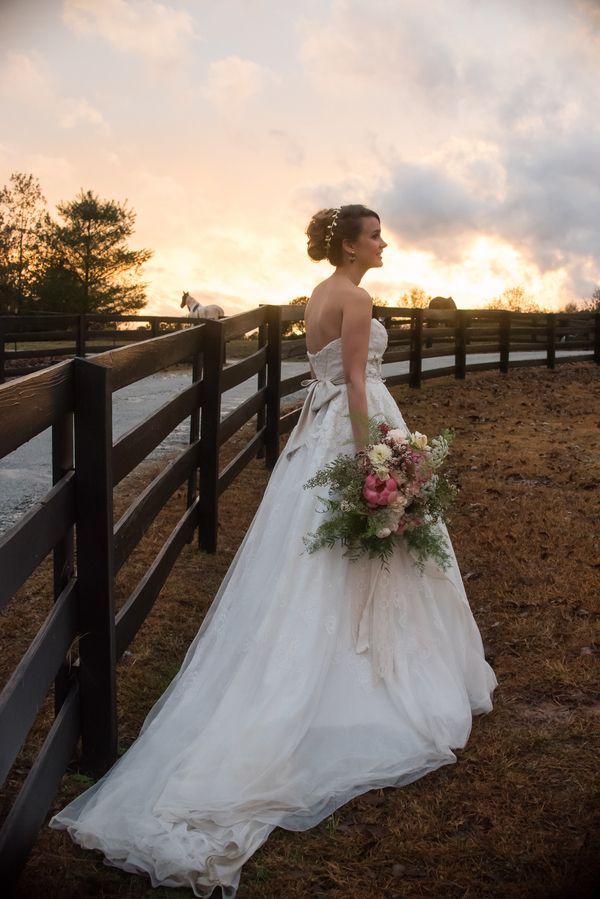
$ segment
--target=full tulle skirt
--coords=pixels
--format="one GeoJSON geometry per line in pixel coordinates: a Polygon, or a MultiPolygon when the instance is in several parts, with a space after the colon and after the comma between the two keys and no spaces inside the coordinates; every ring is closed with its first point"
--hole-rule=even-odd
{"type": "MultiPolygon", "coordinates": [[[[483,646],[465,594],[456,560],[445,572],[430,564],[421,574],[401,544],[385,569],[377,560],[349,561],[338,547],[308,555],[301,539],[320,523],[319,489],[303,489],[303,483],[328,461],[351,446],[345,387],[318,415],[309,440],[289,457],[283,454],[274,469],[261,504],[178,675],[152,709],[136,742],[104,777],[52,819],[51,827],[66,830],[79,845],[102,851],[108,864],[149,875],[153,885],[189,886],[197,897],[208,897],[219,884],[225,897],[235,897],[243,864],[277,826],[300,831],[310,828],[351,798],[373,788],[404,785],[456,759],[452,749],[465,746],[474,713],[489,712],[496,679],[484,657],[483,646]]],[[[395,402],[381,381],[368,381],[369,413],[380,413],[397,426],[406,428],[395,402]]]]}

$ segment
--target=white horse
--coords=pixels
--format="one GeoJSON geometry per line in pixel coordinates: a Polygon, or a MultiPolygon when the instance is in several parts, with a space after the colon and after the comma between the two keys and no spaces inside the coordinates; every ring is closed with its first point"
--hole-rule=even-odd
{"type": "Polygon", "coordinates": [[[188,318],[193,318],[217,320],[225,315],[224,310],[219,306],[215,304],[203,305],[187,292],[183,292],[180,308],[188,307],[188,318]]]}

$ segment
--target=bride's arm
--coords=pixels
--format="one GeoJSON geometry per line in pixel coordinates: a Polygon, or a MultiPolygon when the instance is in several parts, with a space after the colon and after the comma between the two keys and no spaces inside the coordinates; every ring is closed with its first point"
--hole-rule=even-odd
{"type": "Polygon", "coordinates": [[[368,293],[360,287],[349,292],[343,306],[341,335],[342,341],[342,358],[347,391],[348,407],[353,433],[356,451],[364,449],[368,440],[368,411],[365,381],[365,373],[371,327],[372,301],[368,293]]]}

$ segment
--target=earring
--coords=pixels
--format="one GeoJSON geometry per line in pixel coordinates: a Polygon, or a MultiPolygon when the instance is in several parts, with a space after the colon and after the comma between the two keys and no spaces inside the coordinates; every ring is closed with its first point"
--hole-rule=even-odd
{"type": "Polygon", "coordinates": [[[355,255],[353,251],[350,255],[349,253],[350,259],[351,260],[349,260],[351,264],[355,262],[355,255]]]}

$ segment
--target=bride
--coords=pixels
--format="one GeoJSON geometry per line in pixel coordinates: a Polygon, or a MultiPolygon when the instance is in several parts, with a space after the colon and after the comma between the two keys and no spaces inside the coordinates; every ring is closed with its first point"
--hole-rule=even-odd
{"type": "Polygon", "coordinates": [[[381,362],[387,341],[386,329],[371,317],[372,299],[359,285],[367,269],[381,266],[384,242],[377,213],[354,204],[318,212],[307,227],[309,257],[330,261],[335,271],[316,287],[306,307],[306,337],[312,377],[301,417],[273,471],[264,498],[177,676],[150,712],[135,743],[99,782],[51,819],[50,827],[66,830],[80,846],[101,850],[107,862],[128,871],[149,874],[153,885],[186,886],[205,898],[219,885],[225,898],[236,895],[242,866],[277,826],[299,831],[311,828],[352,797],[374,788],[404,785],[456,759],[452,749],[466,745],[473,714],[489,711],[496,679],[484,656],[480,635],[471,613],[454,555],[445,571],[429,563],[422,574],[401,543],[386,567],[365,557],[351,562],[339,547],[308,555],[302,538],[320,524],[318,489],[303,489],[303,484],[338,453],[365,446],[367,416],[382,414],[393,426],[408,430],[396,404],[381,380],[381,362]]]}

